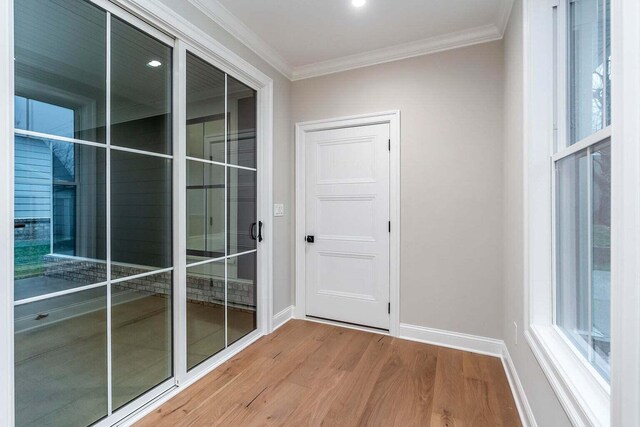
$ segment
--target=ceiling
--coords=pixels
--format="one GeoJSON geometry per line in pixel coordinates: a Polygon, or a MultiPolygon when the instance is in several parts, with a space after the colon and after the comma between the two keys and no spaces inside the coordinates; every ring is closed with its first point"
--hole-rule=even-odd
{"type": "Polygon", "coordinates": [[[453,48],[502,38],[513,0],[370,0],[361,8],[352,7],[351,0],[189,0],[195,5],[279,70],[294,80],[453,48]]]}

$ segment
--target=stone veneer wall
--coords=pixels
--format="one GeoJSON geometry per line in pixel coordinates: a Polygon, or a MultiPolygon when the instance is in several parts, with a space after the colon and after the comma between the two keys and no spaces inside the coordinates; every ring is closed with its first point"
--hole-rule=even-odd
{"type": "MultiPolygon", "coordinates": [[[[48,254],[45,258],[45,276],[86,284],[98,283],[106,280],[106,263],[48,254]]],[[[203,304],[209,304],[220,305],[224,304],[224,279],[189,275],[187,281],[187,301],[203,304]]],[[[172,276],[172,272],[164,272],[113,284],[116,289],[128,289],[138,291],[165,295],[169,293],[172,276]]],[[[228,304],[234,307],[255,311],[256,299],[255,285],[251,282],[238,279],[229,280],[229,284],[227,296],[228,304]]],[[[141,267],[112,264],[112,278],[122,278],[144,273],[149,271],[141,267]]]]}
{"type": "Polygon", "coordinates": [[[47,218],[38,218],[34,219],[14,219],[14,238],[15,242],[24,242],[22,241],[32,242],[36,241],[49,243],[50,239],[50,220],[47,218]]]}

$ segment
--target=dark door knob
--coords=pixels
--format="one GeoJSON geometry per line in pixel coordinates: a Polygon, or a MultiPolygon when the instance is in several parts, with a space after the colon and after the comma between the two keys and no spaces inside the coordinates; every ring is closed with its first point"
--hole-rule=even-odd
{"type": "Polygon", "coordinates": [[[314,237],[313,235],[309,235],[307,236],[306,237],[306,242],[309,243],[314,243],[314,237]]]}

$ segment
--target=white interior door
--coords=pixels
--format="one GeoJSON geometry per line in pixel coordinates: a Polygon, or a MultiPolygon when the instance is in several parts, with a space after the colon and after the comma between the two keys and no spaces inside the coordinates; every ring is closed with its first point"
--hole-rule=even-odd
{"type": "Polygon", "coordinates": [[[389,330],[389,156],[388,143],[390,136],[389,124],[372,125],[319,131],[308,133],[305,140],[306,230],[306,315],[389,330]]]}

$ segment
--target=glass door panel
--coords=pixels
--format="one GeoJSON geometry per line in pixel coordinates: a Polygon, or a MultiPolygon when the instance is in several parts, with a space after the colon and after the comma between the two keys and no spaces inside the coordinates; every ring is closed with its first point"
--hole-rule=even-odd
{"type": "Polygon", "coordinates": [[[89,425],[107,415],[107,351],[106,286],[16,306],[14,311],[15,347],[15,401],[16,425],[89,425]]]}
{"type": "Polygon", "coordinates": [[[226,347],[225,340],[225,312],[224,308],[225,296],[225,259],[187,268],[187,368],[190,369],[222,350],[226,347]]]}
{"type": "Polygon", "coordinates": [[[229,127],[227,145],[228,163],[231,164],[254,169],[256,168],[256,139],[257,119],[256,106],[257,96],[256,91],[232,77],[228,77],[228,94],[227,101],[229,117],[229,127]]]}
{"type": "Polygon", "coordinates": [[[116,17],[111,18],[111,125],[110,129],[111,201],[111,265],[111,320],[112,398],[114,411],[173,376],[172,359],[172,338],[173,264],[172,165],[172,112],[172,48],[116,17]]]}
{"type": "Polygon", "coordinates": [[[256,215],[257,202],[256,185],[256,172],[251,170],[241,169],[233,167],[227,167],[228,195],[227,230],[228,254],[232,255],[257,249],[256,248],[256,237],[260,230],[259,224],[257,224],[256,215]]]}
{"type": "Polygon", "coordinates": [[[166,158],[115,150],[111,150],[111,230],[112,278],[116,279],[151,272],[155,270],[172,267],[172,161],[166,158]]]}
{"type": "Polygon", "coordinates": [[[119,282],[112,283],[112,336],[113,404],[114,410],[136,398],[172,376],[172,323],[171,319],[172,293],[172,273],[171,271],[119,282]]]}
{"type": "Polygon", "coordinates": [[[16,425],[89,425],[112,414],[120,407],[173,376],[172,331],[173,258],[172,211],[172,48],[89,2],[81,0],[15,0],[15,204],[14,217],[15,239],[15,387],[16,425]]]}
{"type": "Polygon", "coordinates": [[[187,192],[186,196],[187,218],[187,370],[191,369],[256,329],[256,239],[260,228],[256,218],[257,199],[256,184],[256,92],[191,53],[187,52],[187,70],[186,74],[187,102],[186,138],[187,142],[187,192]]]}
{"type": "Polygon", "coordinates": [[[187,160],[187,253],[193,263],[199,260],[224,257],[224,221],[225,217],[224,204],[224,190],[225,186],[224,175],[224,166],[192,160],[187,160]]]}
{"type": "Polygon", "coordinates": [[[257,301],[256,272],[256,252],[251,253],[227,259],[227,299],[228,341],[229,345],[243,337],[257,328],[257,319],[256,315],[257,301]]]}

